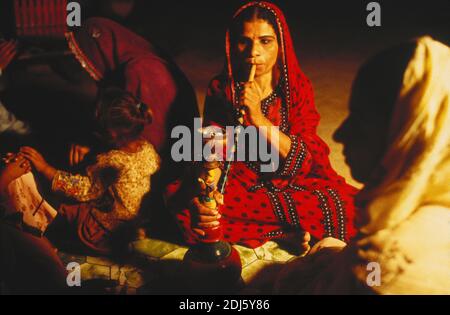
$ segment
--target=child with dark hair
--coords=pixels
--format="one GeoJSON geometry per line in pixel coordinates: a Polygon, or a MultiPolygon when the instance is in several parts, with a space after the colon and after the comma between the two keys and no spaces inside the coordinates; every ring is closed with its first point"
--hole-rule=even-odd
{"type": "Polygon", "coordinates": [[[64,204],[59,207],[58,214],[47,230],[47,235],[57,246],[60,240],[68,241],[71,249],[93,252],[99,254],[109,254],[113,246],[112,237],[121,227],[137,218],[143,197],[150,191],[151,176],[159,169],[160,159],[152,144],[146,141],[142,136],[144,128],[151,123],[151,112],[146,105],[140,102],[130,93],[114,88],[109,88],[102,92],[97,105],[96,118],[99,129],[99,137],[109,146],[107,151],[97,155],[95,164],[88,166],[84,175],[70,173],[56,169],[47,163],[40,153],[31,147],[21,147],[21,154],[30,161],[36,171],[44,175],[52,184],[52,190],[75,200],[77,204],[64,204]]]}

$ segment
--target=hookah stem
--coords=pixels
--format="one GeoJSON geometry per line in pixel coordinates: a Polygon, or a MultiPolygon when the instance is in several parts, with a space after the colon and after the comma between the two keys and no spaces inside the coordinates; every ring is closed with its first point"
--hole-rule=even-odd
{"type": "MultiPolygon", "coordinates": [[[[232,149],[230,153],[230,155],[225,162],[224,169],[224,173],[223,171],[222,177],[218,185],[218,191],[222,194],[224,194],[226,183],[228,179],[228,174],[231,167],[231,158],[234,154],[237,148],[238,142],[239,134],[240,133],[235,131],[234,134],[234,140],[232,149]]],[[[237,117],[237,128],[241,127],[243,123],[243,119],[244,111],[242,108],[238,108],[237,117]]],[[[253,82],[254,80],[255,75],[256,71],[256,65],[254,62],[251,67],[249,75],[248,82],[253,82]]]]}

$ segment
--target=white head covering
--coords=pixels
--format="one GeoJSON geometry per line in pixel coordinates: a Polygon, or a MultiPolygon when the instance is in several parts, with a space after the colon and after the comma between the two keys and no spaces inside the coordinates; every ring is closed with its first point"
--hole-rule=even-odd
{"type": "Polygon", "coordinates": [[[382,168],[386,170],[386,174],[379,184],[364,193],[362,197],[365,201],[366,223],[360,230],[365,234],[371,234],[383,229],[394,227],[413,214],[419,207],[427,205],[440,205],[450,207],[450,55],[450,50],[447,46],[428,37],[422,37],[417,40],[417,45],[412,58],[409,62],[403,77],[403,82],[393,112],[389,133],[387,149],[381,163],[382,168]]]}
{"type": "MultiPolygon", "coordinates": [[[[402,83],[392,112],[386,151],[380,165],[385,171],[384,177],[371,182],[358,197],[365,205],[361,213],[365,221],[361,228],[361,237],[341,251],[334,248],[327,248],[287,265],[278,277],[274,292],[286,294],[351,294],[355,293],[406,294],[450,294],[450,110],[449,106],[450,82],[450,48],[428,37],[418,39],[412,47],[413,51],[402,77],[402,83]]],[[[376,64],[394,71],[391,64],[376,64]]]]}

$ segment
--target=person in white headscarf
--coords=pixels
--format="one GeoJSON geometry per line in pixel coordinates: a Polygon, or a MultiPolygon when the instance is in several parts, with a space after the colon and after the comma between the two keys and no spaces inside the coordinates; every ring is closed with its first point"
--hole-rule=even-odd
{"type": "Polygon", "coordinates": [[[275,293],[289,294],[450,294],[450,47],[428,37],[422,37],[412,42],[403,44],[381,53],[373,58],[361,68],[354,83],[350,105],[350,115],[335,133],[335,140],[344,144],[344,154],[355,179],[366,184],[357,199],[363,209],[358,218],[359,234],[355,241],[346,246],[338,241],[330,238],[320,241],[305,258],[301,258],[288,265],[280,274],[275,285],[275,293]]]}

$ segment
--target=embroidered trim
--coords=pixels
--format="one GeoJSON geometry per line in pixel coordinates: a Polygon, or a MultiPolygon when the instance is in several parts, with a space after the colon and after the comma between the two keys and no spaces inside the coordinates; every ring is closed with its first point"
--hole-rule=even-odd
{"type": "Polygon", "coordinates": [[[65,34],[70,50],[72,51],[76,58],[84,69],[89,73],[94,80],[99,81],[103,78],[102,74],[98,71],[83,52],[78,45],[72,32],[68,32],[65,34]]]}
{"type": "Polygon", "coordinates": [[[289,171],[291,167],[291,165],[294,160],[295,159],[299,144],[297,136],[293,135],[290,136],[291,140],[291,147],[289,152],[286,158],[284,166],[280,173],[280,175],[285,176],[289,175],[289,171]]]}
{"type": "Polygon", "coordinates": [[[249,190],[252,192],[262,188],[266,188],[268,192],[277,193],[283,192],[284,190],[285,189],[281,189],[274,186],[272,182],[268,181],[262,181],[260,183],[250,187],[249,190]]]}
{"type": "MultiPolygon", "coordinates": [[[[288,118],[288,110],[286,104],[283,97],[281,97],[280,92],[281,87],[282,83],[281,82],[285,80],[283,78],[279,84],[270,95],[261,101],[261,110],[264,116],[267,117],[269,108],[274,103],[277,98],[281,98],[282,103],[279,110],[280,115],[281,119],[279,128],[283,133],[288,133],[289,129],[288,118]]],[[[235,94],[235,103],[238,104],[239,102],[239,93],[242,89],[241,83],[237,82],[235,84],[235,89],[238,93],[235,94]]],[[[239,117],[240,113],[238,108],[236,113],[239,117]]]]}
{"type": "Polygon", "coordinates": [[[289,188],[293,189],[295,191],[307,191],[307,189],[305,187],[297,185],[290,183],[289,186],[289,188]]]}
{"type": "Polygon", "coordinates": [[[294,174],[301,168],[306,158],[307,152],[306,144],[302,141],[300,141],[300,146],[301,146],[299,155],[297,158],[293,169],[292,172],[294,174]]]}
{"type": "Polygon", "coordinates": [[[319,207],[322,211],[324,219],[324,223],[325,231],[324,237],[332,237],[334,234],[334,229],[332,221],[332,213],[328,203],[327,198],[322,192],[318,190],[313,190],[313,194],[317,196],[319,201],[319,207]]]}
{"type": "Polygon", "coordinates": [[[299,141],[297,136],[293,135],[290,135],[291,141],[291,147],[284,164],[284,167],[280,170],[279,175],[284,176],[291,176],[295,174],[302,166],[306,158],[307,152],[306,146],[303,141],[299,141]],[[300,145],[300,150],[299,148],[300,145]]]}
{"type": "Polygon", "coordinates": [[[268,191],[267,194],[271,203],[273,207],[273,211],[280,221],[281,222],[287,224],[288,222],[282,208],[281,202],[276,194],[272,192],[268,191]]]}
{"type": "Polygon", "coordinates": [[[266,116],[267,118],[268,113],[268,109],[270,105],[272,105],[278,96],[277,89],[275,89],[270,95],[261,101],[261,110],[265,117],[266,116]]]}
{"type": "MultiPolygon", "coordinates": [[[[278,92],[280,88],[278,85],[272,92],[271,94],[262,100],[261,101],[261,111],[267,118],[269,106],[273,104],[275,100],[279,97],[279,92],[278,92]]],[[[239,92],[241,92],[243,87],[241,83],[239,82],[235,82],[235,89],[238,93],[235,94],[235,103],[238,104],[239,102],[239,92]]]]}
{"type": "Polygon", "coordinates": [[[288,110],[286,106],[284,101],[283,101],[279,111],[280,113],[281,118],[280,129],[283,133],[289,133],[290,127],[288,123],[288,110]]]}
{"type": "Polygon", "coordinates": [[[249,189],[250,192],[254,192],[259,189],[264,188],[271,192],[275,192],[278,193],[283,192],[287,189],[291,188],[295,191],[308,191],[305,187],[290,183],[289,183],[285,189],[275,187],[272,182],[268,181],[263,181],[258,184],[251,186],[249,189]]]}
{"type": "MultiPolygon", "coordinates": [[[[278,195],[276,194],[281,193],[286,203],[289,216],[293,226],[298,227],[300,226],[299,218],[297,213],[294,199],[292,197],[290,192],[286,192],[285,189],[278,188],[273,185],[270,181],[265,181],[251,187],[249,189],[250,192],[254,192],[259,189],[263,188],[267,188],[267,194],[273,207],[274,212],[280,221],[284,223],[289,223],[286,218],[283,209],[281,202],[278,195]]],[[[289,184],[287,187],[295,190],[296,191],[306,191],[303,187],[298,186],[289,184]]]]}
{"type": "Polygon", "coordinates": [[[295,203],[290,193],[286,192],[283,192],[282,194],[286,202],[288,210],[288,213],[289,215],[293,226],[299,228],[300,226],[299,218],[296,210],[295,203]]]}
{"type": "Polygon", "coordinates": [[[284,234],[285,233],[281,230],[277,230],[275,231],[269,232],[263,235],[263,237],[271,238],[275,238],[280,236],[284,234]]]}
{"type": "Polygon", "coordinates": [[[345,241],[347,232],[346,229],[346,222],[345,209],[343,205],[343,203],[337,191],[331,188],[327,189],[335,205],[339,231],[338,234],[339,239],[345,241]]]}
{"type": "Polygon", "coordinates": [[[265,182],[261,182],[261,183],[251,186],[249,189],[250,192],[254,192],[258,190],[259,189],[266,187],[265,182]]]}

